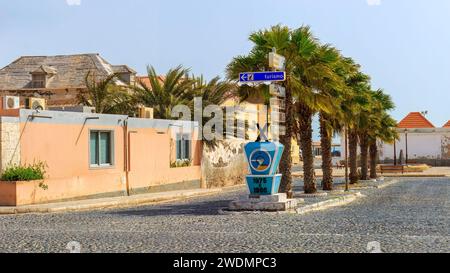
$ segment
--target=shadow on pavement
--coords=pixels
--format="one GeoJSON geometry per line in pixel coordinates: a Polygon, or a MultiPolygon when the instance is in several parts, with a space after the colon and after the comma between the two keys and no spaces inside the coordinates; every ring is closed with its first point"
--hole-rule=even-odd
{"type": "Polygon", "coordinates": [[[136,216],[149,217],[154,216],[177,215],[195,215],[199,216],[212,215],[219,215],[218,210],[222,208],[228,207],[229,203],[236,199],[231,199],[214,200],[202,201],[193,201],[191,200],[187,202],[181,203],[178,201],[173,201],[177,204],[168,204],[148,206],[143,207],[139,208],[125,209],[118,211],[107,212],[107,213],[118,216],[136,216]]]}

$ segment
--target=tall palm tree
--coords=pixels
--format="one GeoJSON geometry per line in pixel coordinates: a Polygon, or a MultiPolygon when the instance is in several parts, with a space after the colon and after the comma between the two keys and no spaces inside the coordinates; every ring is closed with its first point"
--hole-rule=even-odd
{"type": "Polygon", "coordinates": [[[203,106],[214,105],[221,105],[227,100],[234,97],[235,91],[237,87],[236,85],[229,81],[221,81],[220,77],[216,77],[207,82],[202,75],[198,77],[194,76],[190,77],[194,80],[193,88],[194,96],[202,98],[203,106]]]}
{"type": "Polygon", "coordinates": [[[394,140],[396,136],[395,130],[396,122],[386,113],[394,108],[395,106],[390,96],[385,94],[383,90],[379,89],[371,92],[371,110],[365,113],[368,122],[364,126],[360,126],[360,138],[362,141],[360,142],[361,156],[361,179],[366,180],[369,178],[368,169],[368,153],[370,157],[371,169],[370,178],[376,178],[376,169],[377,147],[376,143],[377,139],[381,139],[386,142],[390,142],[394,140]]]}
{"type": "Polygon", "coordinates": [[[314,157],[312,153],[312,119],[314,114],[319,111],[322,123],[321,134],[323,139],[322,143],[325,149],[324,150],[327,155],[322,165],[325,172],[325,178],[329,183],[332,179],[331,166],[331,139],[332,133],[326,125],[325,119],[332,114],[336,104],[336,91],[341,89],[345,82],[334,72],[334,66],[340,61],[340,54],[336,49],[328,45],[320,45],[307,27],[302,27],[295,33],[298,43],[298,48],[302,48],[306,40],[311,43],[308,54],[300,55],[297,64],[296,75],[299,80],[296,84],[298,85],[298,92],[295,94],[298,126],[300,137],[300,144],[303,156],[304,188],[305,193],[315,193],[317,190],[315,181],[314,164],[314,157]]]}
{"type": "MultiPolygon", "coordinates": [[[[347,94],[341,106],[344,112],[345,128],[348,135],[348,144],[350,172],[349,176],[351,185],[357,183],[359,179],[357,161],[358,133],[360,114],[369,104],[367,92],[371,89],[369,85],[370,77],[359,71],[347,79],[347,85],[351,92],[347,94]]],[[[355,68],[359,69],[359,65],[354,64],[355,68]]]]}
{"type": "Polygon", "coordinates": [[[367,91],[368,102],[366,107],[362,108],[358,116],[356,129],[357,131],[359,141],[360,153],[360,157],[361,173],[360,180],[368,180],[368,158],[369,138],[369,134],[373,125],[377,123],[378,116],[379,112],[376,111],[376,107],[377,102],[373,92],[367,91]]]}
{"type": "MultiPolygon", "coordinates": [[[[312,34],[309,27],[305,26],[292,30],[282,26],[278,25],[271,28],[253,33],[249,39],[255,44],[249,55],[235,57],[227,69],[229,79],[237,79],[240,72],[251,71],[260,71],[268,69],[267,55],[274,48],[286,58],[286,67],[287,81],[283,84],[286,88],[286,134],[280,138],[280,142],[286,146],[280,165],[280,170],[283,175],[281,190],[290,196],[292,189],[291,166],[292,161],[291,154],[291,143],[293,136],[293,128],[298,129],[300,136],[300,143],[303,159],[304,189],[307,194],[316,192],[312,147],[312,118],[315,112],[327,109],[332,103],[331,95],[321,90],[333,90],[331,86],[335,79],[335,75],[330,65],[335,59],[334,50],[328,46],[321,46],[318,41],[312,34]]],[[[243,87],[239,93],[246,95],[250,92],[255,92],[265,95],[264,88],[253,88],[243,87]]]]}
{"type": "Polygon", "coordinates": [[[193,102],[194,92],[193,88],[195,81],[188,76],[189,70],[180,66],[170,70],[162,77],[156,73],[155,67],[149,66],[147,69],[148,73],[149,85],[140,80],[140,85],[135,88],[135,92],[138,102],[146,106],[154,108],[154,117],[161,119],[174,119],[171,115],[173,107],[177,105],[183,105],[192,106],[193,102]]]}
{"type": "Polygon", "coordinates": [[[134,97],[129,92],[130,88],[127,86],[122,86],[117,84],[117,74],[111,74],[106,76],[94,74],[96,72],[89,71],[85,77],[86,91],[80,92],[77,96],[78,103],[95,108],[96,113],[119,114],[124,114],[133,115],[136,110],[134,97]]]}
{"type": "MultiPolygon", "coordinates": [[[[280,141],[285,147],[285,151],[281,159],[279,168],[282,175],[282,179],[280,191],[287,193],[290,198],[292,195],[292,186],[291,167],[292,163],[291,152],[292,131],[294,119],[293,118],[293,87],[292,82],[294,78],[293,71],[298,53],[298,49],[295,45],[289,28],[278,25],[270,28],[252,33],[249,39],[254,45],[251,51],[248,55],[235,57],[227,67],[227,75],[230,80],[238,79],[239,73],[251,71],[269,71],[267,56],[275,47],[278,54],[283,55],[286,59],[286,66],[285,70],[287,75],[287,80],[284,84],[286,91],[285,103],[286,119],[285,125],[286,129],[284,135],[280,137],[280,141]]],[[[252,88],[247,86],[239,87],[237,94],[242,98],[253,96],[252,93],[263,94],[267,94],[267,88],[260,86],[256,88],[252,88]]]]}
{"type": "MultiPolygon", "coordinates": [[[[234,83],[225,80],[221,80],[220,77],[216,77],[207,82],[202,75],[198,77],[192,75],[191,78],[194,82],[192,87],[194,96],[201,99],[202,103],[202,109],[205,109],[207,106],[212,105],[220,106],[224,104],[227,100],[234,97],[237,87],[234,83]]],[[[210,140],[204,139],[205,144],[211,147],[216,145],[217,143],[216,139],[210,140]]],[[[207,121],[206,119],[202,119],[202,124],[199,124],[199,130],[202,131],[207,121]]],[[[224,115],[223,123],[226,127],[227,125],[226,115],[224,115]]],[[[226,128],[223,128],[223,136],[226,137],[226,128]]]]}
{"type": "Polygon", "coordinates": [[[329,108],[330,112],[322,111],[319,112],[320,133],[323,179],[322,177],[322,190],[329,191],[333,190],[333,179],[332,156],[331,148],[332,146],[332,140],[334,133],[341,131],[344,126],[344,118],[341,106],[344,97],[348,92],[348,88],[345,83],[347,78],[356,72],[350,58],[345,58],[335,51],[335,60],[332,64],[334,73],[337,75],[337,83],[332,89],[326,91],[331,95],[333,102],[329,108]]]}
{"type": "Polygon", "coordinates": [[[381,89],[374,91],[368,92],[369,100],[368,107],[364,108],[359,115],[358,134],[360,142],[361,160],[361,180],[368,180],[369,176],[368,171],[368,160],[370,141],[377,138],[377,132],[379,131],[379,127],[383,117],[386,112],[393,109],[394,105],[390,96],[384,93],[381,89]]]}
{"type": "Polygon", "coordinates": [[[393,143],[398,137],[398,133],[396,129],[397,124],[395,120],[385,112],[381,114],[379,122],[373,130],[369,137],[369,144],[370,166],[370,179],[377,179],[377,170],[376,170],[378,158],[378,150],[377,141],[379,140],[386,143],[393,143]]]}

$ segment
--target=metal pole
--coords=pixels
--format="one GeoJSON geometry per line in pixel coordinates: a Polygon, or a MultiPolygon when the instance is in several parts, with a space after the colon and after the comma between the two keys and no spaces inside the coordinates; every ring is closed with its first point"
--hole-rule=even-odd
{"type": "Polygon", "coordinates": [[[396,148],[396,140],[394,140],[394,166],[398,165],[397,164],[396,148]]]}
{"type": "Polygon", "coordinates": [[[408,165],[408,136],[407,129],[405,129],[405,133],[406,149],[406,159],[405,164],[408,165]]]}
{"type": "Polygon", "coordinates": [[[345,127],[345,146],[345,191],[349,191],[349,187],[348,170],[348,136],[347,127],[345,127]]]}

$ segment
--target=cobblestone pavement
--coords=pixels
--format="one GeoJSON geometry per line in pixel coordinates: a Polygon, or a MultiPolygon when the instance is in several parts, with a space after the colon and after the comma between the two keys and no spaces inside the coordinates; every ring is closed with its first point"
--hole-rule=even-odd
{"type": "Polygon", "coordinates": [[[449,192],[450,179],[409,179],[380,190],[370,189],[362,192],[368,197],[359,199],[350,205],[304,215],[282,214],[218,215],[218,209],[227,206],[228,202],[246,193],[242,191],[230,192],[215,196],[199,198],[167,204],[135,208],[74,213],[34,215],[0,216],[0,252],[67,252],[66,246],[69,241],[77,241],[81,243],[83,252],[366,252],[368,242],[378,241],[383,252],[450,252],[449,192]]]}

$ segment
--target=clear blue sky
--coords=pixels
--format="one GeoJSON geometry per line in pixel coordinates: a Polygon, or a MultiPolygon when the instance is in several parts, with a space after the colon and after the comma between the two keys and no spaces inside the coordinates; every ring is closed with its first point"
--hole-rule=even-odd
{"type": "Polygon", "coordinates": [[[148,64],[154,65],[160,74],[180,63],[191,68],[194,73],[203,74],[208,78],[218,75],[223,76],[225,67],[233,56],[247,53],[252,44],[246,38],[253,31],[280,23],[293,28],[305,24],[310,25],[314,33],[324,42],[334,44],[346,55],[352,57],[362,65],[365,72],[372,76],[374,88],[383,88],[392,95],[397,106],[392,116],[399,119],[411,111],[429,110],[428,118],[437,126],[442,126],[450,117],[450,1],[446,0],[248,0],[166,0],[162,1],[136,0],[25,0],[0,0],[0,68],[22,55],[47,55],[98,52],[113,64],[127,64],[143,75],[148,64]]]}

